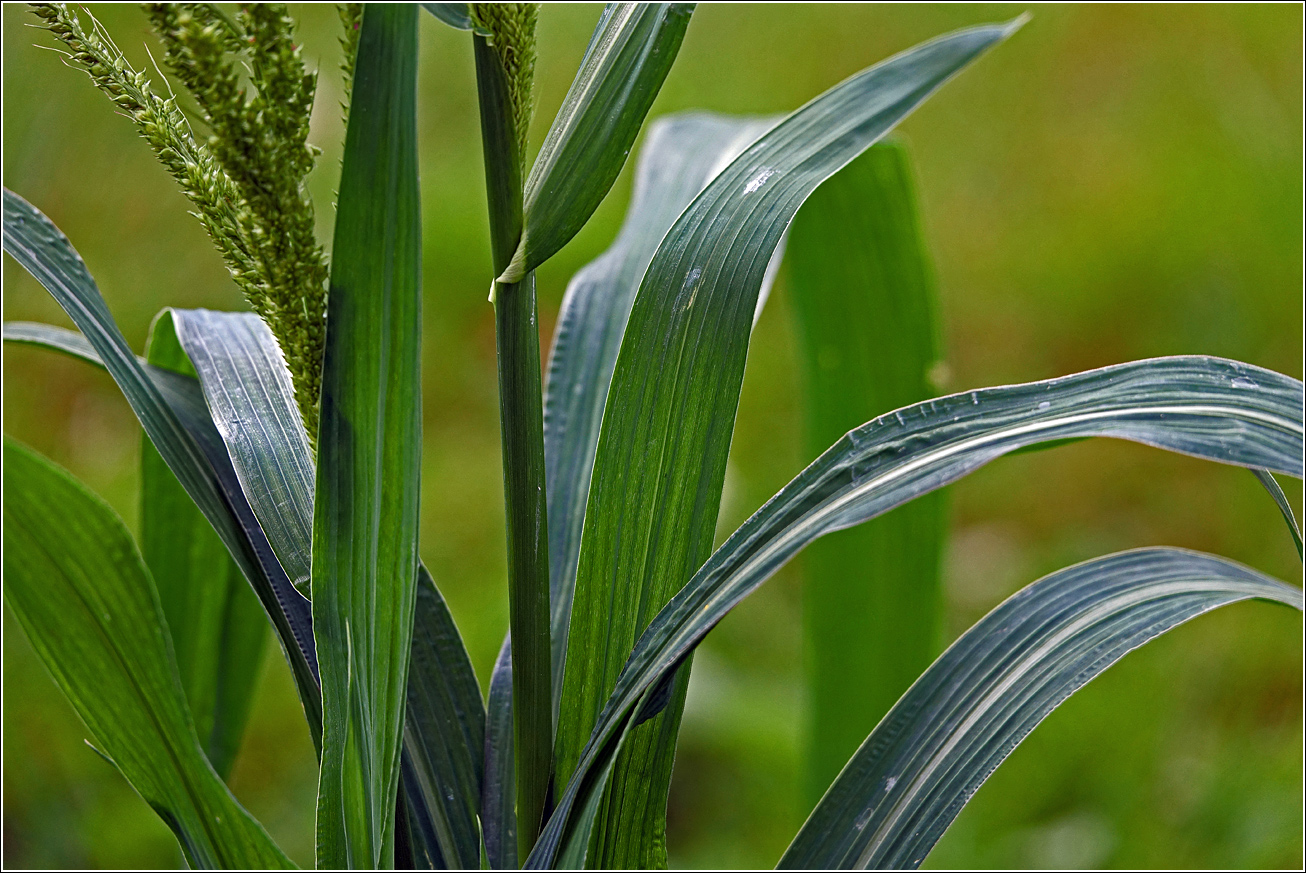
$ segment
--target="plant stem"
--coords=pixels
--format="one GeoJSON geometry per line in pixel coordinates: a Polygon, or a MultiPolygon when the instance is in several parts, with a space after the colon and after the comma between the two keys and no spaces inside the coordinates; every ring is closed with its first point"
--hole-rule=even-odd
{"type": "MultiPolygon", "coordinates": [[[[496,284],[494,291],[506,515],[513,684],[514,735],[519,855],[525,859],[542,825],[552,767],[552,713],[549,593],[542,396],[534,274],[529,272],[518,284],[496,284]]],[[[508,81],[500,55],[484,36],[474,36],[495,276],[504,271],[517,245],[522,229],[523,165],[508,81]]]]}

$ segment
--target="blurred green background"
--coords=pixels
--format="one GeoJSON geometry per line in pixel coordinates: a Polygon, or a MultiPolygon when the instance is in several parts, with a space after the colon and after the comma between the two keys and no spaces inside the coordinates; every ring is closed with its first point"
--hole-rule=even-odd
{"type": "MultiPolygon", "coordinates": [[[[900,128],[917,162],[924,220],[940,279],[950,390],[1037,379],[1145,356],[1210,352],[1302,376],[1302,9],[1298,6],[1039,6],[1023,30],[935,96],[900,128]]],[[[1053,714],[978,793],[926,864],[943,867],[1300,867],[1302,860],[1302,617],[1286,609],[1246,603],[1200,619],[1127,658],[1053,714]]],[[[507,625],[490,270],[470,40],[422,15],[419,110],[425,241],[425,428],[421,554],[449,601],[483,680],[507,625]]],[[[1302,569],[1274,507],[1250,474],[1119,442],[1095,441],[1000,461],[952,487],[952,537],[946,560],[948,641],[1015,589],[1060,566],[1118,549],[1163,543],[1218,552],[1300,585],[1302,569]]],[[[163,305],[241,309],[244,305],[183,199],[131,127],[79,72],[65,68],[22,5],[3,8],[3,182],[46,212],[79,247],[130,343],[141,350],[149,320],[163,305]]],[[[780,573],[711,635],[696,660],[671,799],[669,844],[672,866],[770,867],[805,817],[799,779],[802,561],[780,573]]],[[[3,861],[9,867],[173,867],[179,858],[167,829],[83,740],[87,734],[4,612],[3,861]]],[[[742,113],[786,112],[866,65],[951,28],[1015,16],[1022,6],[701,6],[652,116],[693,108],[742,113]]],[[[4,349],[4,430],[70,468],[135,525],[139,428],[108,376],[48,352],[4,349]]],[[[803,466],[790,315],[783,275],[754,335],[718,533],[725,535],[803,466]]],[[[283,661],[272,646],[232,789],[298,863],[312,863],[313,754],[283,661]]],[[[312,140],[325,150],[313,180],[322,238],[328,242],[341,136],[336,18],[331,6],[296,6],[308,60],[321,70],[312,140]]],[[[551,4],[541,13],[535,148],[564,95],[600,7],[551,4]]],[[[629,201],[630,166],[587,228],[539,273],[542,332],[546,346],[568,277],[609,245],[629,201]]],[[[70,324],[41,288],[6,257],[3,317],[70,324]]],[[[148,68],[149,28],[134,6],[92,7],[137,66],[148,68]]]]}

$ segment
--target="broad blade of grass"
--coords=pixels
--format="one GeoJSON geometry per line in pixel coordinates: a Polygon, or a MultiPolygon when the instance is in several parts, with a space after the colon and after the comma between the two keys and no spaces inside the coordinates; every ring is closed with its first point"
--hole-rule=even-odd
{"type": "Polygon", "coordinates": [[[176,334],[198,377],[215,425],[221,434],[246,497],[284,570],[298,591],[308,596],[311,556],[311,527],[314,471],[308,438],[296,401],[291,376],[274,336],[263,321],[253,313],[230,313],[201,310],[169,310],[176,334]]]}
{"type": "MultiPolygon", "coordinates": [[[[472,779],[480,770],[480,752],[474,743],[465,749],[443,733],[453,724],[472,735],[485,716],[469,657],[446,608],[427,571],[419,564],[419,596],[415,613],[412,664],[410,668],[405,733],[404,779],[407,793],[425,799],[410,810],[419,852],[428,859],[467,858],[467,848],[459,849],[452,839],[441,841],[439,834],[464,834],[475,831],[475,807],[468,812],[466,797],[477,790],[472,779]],[[431,597],[420,596],[426,586],[431,586],[431,597]]],[[[222,438],[205,416],[203,399],[196,381],[146,366],[161,384],[164,396],[180,419],[216,458],[222,451],[222,438]]],[[[4,325],[4,341],[32,344],[57,350],[102,367],[103,362],[80,333],[44,324],[11,322],[4,325]]],[[[155,334],[180,353],[180,347],[171,331],[172,320],[161,317],[156,323],[155,334]]],[[[232,676],[219,684],[219,712],[227,711],[221,695],[235,692],[237,685],[232,676]]],[[[229,463],[223,476],[228,495],[241,494],[229,463]]],[[[265,541],[260,553],[270,565],[277,566],[265,541]]],[[[304,621],[312,643],[307,601],[299,598],[305,608],[304,621]]],[[[257,528],[247,505],[243,510],[247,525],[257,528]]],[[[294,594],[287,579],[282,578],[282,590],[294,594]]],[[[286,450],[307,452],[306,445],[286,450]]],[[[511,727],[510,710],[505,723],[511,727]]]]}
{"type": "Polygon", "coordinates": [[[734,118],[705,113],[686,113],[653,122],[639,158],[631,205],[620,233],[606,253],[574,275],[564,297],[550,357],[544,412],[544,430],[548,505],[555,718],[562,687],[562,671],[585,510],[603,411],[621,342],[639,284],[662,238],[701,189],[743,149],[774,123],[774,119],[734,118]]]}
{"type": "Polygon", "coordinates": [[[1018,448],[1047,441],[1092,436],[1124,439],[1218,462],[1303,476],[1303,389],[1301,381],[1260,368],[1223,359],[1193,356],[1136,361],[1046,381],[967,392],[921,403],[880,417],[847,434],[762,507],[722,545],[649,625],[626,663],[528,865],[548,868],[565,840],[577,839],[571,819],[603,782],[592,777],[605,769],[617,739],[625,735],[634,714],[646,719],[651,713],[642,703],[681,666],[714,625],[807,544],[829,532],[856,525],[939,488],[1018,448]]]}
{"type": "Polygon", "coordinates": [[[317,812],[317,855],[319,867],[377,868],[393,866],[395,812],[417,579],[417,528],[420,462],[420,242],[415,119],[417,7],[387,4],[366,6],[360,34],[334,236],[320,411],[313,532],[312,608],[321,669],[324,724],[317,812]]]}
{"type": "MultiPolygon", "coordinates": [[[[798,212],[789,233],[787,259],[806,389],[806,458],[813,458],[850,429],[881,414],[934,396],[928,373],[940,357],[936,293],[918,217],[910,162],[903,145],[878,143],[820,186],[798,212]]],[[[815,804],[861,741],[933,659],[941,626],[940,559],[946,527],[944,493],[937,491],[872,521],[815,542],[803,557],[803,638],[807,701],[804,773],[807,804],[815,804]]]]}
{"type": "Polygon", "coordinates": [[[518,849],[515,806],[515,776],[513,747],[511,639],[506,637],[494,665],[489,691],[485,740],[485,771],[480,808],[480,816],[487,862],[490,869],[518,869],[518,849]]]}
{"type": "MultiPolygon", "coordinates": [[[[224,779],[229,775],[247,722],[263,658],[268,618],[223,544],[148,439],[141,440],[140,540],[142,555],[154,581],[170,633],[180,675],[198,735],[216,772],[224,779]]],[[[154,366],[193,377],[195,372],[167,322],[159,318],[152,329],[146,359],[154,366]]]]}
{"type": "Polygon", "coordinates": [[[486,732],[485,711],[476,677],[457,628],[444,601],[426,569],[419,564],[411,661],[408,683],[403,757],[404,787],[414,828],[414,850],[452,869],[479,869],[481,839],[477,821],[483,783],[483,754],[486,732]]]}
{"type": "Polygon", "coordinates": [[[4,595],[42,660],[104,752],[176,835],[191,866],[210,868],[289,868],[293,866],[254,819],[239,805],[205,758],[186,704],[159,601],[148,572],[124,524],[110,508],[61,468],[6,437],[4,443],[4,595]]]}
{"type": "Polygon", "coordinates": [[[1302,592],[1249,568],[1221,558],[1178,549],[1154,548],[1117,553],[1063,569],[1020,590],[964,634],[927,670],[866,739],[808,819],[778,866],[790,869],[915,869],[987,777],[1055,707],[1126,653],[1193,617],[1230,603],[1256,598],[1303,609],[1302,592]]]}
{"type": "Polygon", "coordinates": [[[674,62],[695,4],[655,3],[611,3],[605,6],[574,80],[552,124],[525,184],[523,231],[515,253],[499,282],[514,283],[555,254],[581,229],[609,191],[624,164],[648,112],[674,62]]]}
{"type": "MultiPolygon", "coordinates": [[[[4,248],[49,291],[82,332],[81,340],[54,341],[53,348],[84,357],[87,347],[95,353],[93,362],[105,368],[114,379],[156,449],[225,544],[271,618],[294,677],[315,746],[320,743],[321,712],[316,663],[308,602],[291,586],[247,503],[221,440],[212,423],[196,382],[190,378],[149,366],[134,356],[109,312],[99,290],[76,251],[49,219],[7,188],[3,193],[4,248]]],[[[30,342],[35,338],[20,331],[18,338],[30,342]]],[[[56,328],[48,328],[41,333],[48,338],[56,328]]]]}
{"type": "MultiPolygon", "coordinates": [[[[710,553],[751,328],[759,292],[772,254],[801,203],[816,187],[880,138],[954,74],[1013,31],[1013,24],[972,28],[924,44],[858,74],[791,114],[750,146],[703,190],[667,234],[645,274],[624,336],[605,409],[583,529],[556,747],[559,779],[567,780],[639,632],[710,553]]],[[[632,735],[613,774],[613,796],[621,798],[620,812],[600,813],[597,866],[657,866],[665,864],[664,812],[684,694],[675,694],[667,712],[632,735]]]]}

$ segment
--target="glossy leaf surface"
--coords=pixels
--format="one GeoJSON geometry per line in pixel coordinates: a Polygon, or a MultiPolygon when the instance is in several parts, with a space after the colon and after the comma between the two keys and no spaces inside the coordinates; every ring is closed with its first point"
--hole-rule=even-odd
{"type": "Polygon", "coordinates": [[[639,157],[631,206],[617,239],[602,256],[579,271],[569,284],[561,307],[549,364],[544,413],[551,575],[551,600],[555,706],[562,687],[562,669],[585,510],[603,411],[622,339],[639,284],[662,239],[678,217],[714,175],[771,125],[774,120],[730,117],[704,113],[685,113],[656,121],[652,125],[639,157]]]}
{"type": "Polygon", "coordinates": [[[311,526],[314,472],[307,434],[300,416],[289,371],[272,332],[256,314],[192,310],[170,310],[176,336],[196,372],[214,423],[223,439],[247,500],[284,570],[300,593],[308,596],[311,555],[311,526]]]}
{"type": "Polygon", "coordinates": [[[1063,569],[1022,589],[965,633],[927,670],[866,739],[808,819],[778,866],[793,869],[915,869],[988,776],[1055,707],[1127,652],[1195,616],[1233,602],[1256,597],[1303,609],[1302,592],[1233,561],[1179,549],[1153,548],[1118,553],[1063,569]]]}
{"type": "MultiPolygon", "coordinates": [[[[1015,24],[973,28],[933,40],[857,74],[788,116],[745,150],[698,195],[663,240],[644,277],[626,329],[605,408],[583,529],[558,726],[557,773],[569,780],[581,750],[640,631],[710,553],[753,317],[770,258],[799,206],[817,186],[880,138],[949,78],[1011,32],[1015,24]]],[[[683,697],[683,685],[665,714],[643,726],[630,738],[613,774],[613,796],[621,798],[620,813],[600,811],[597,866],[656,866],[664,864],[665,806],[683,697]]]]}
{"type": "Polygon", "coordinates": [[[103,366],[114,379],[156,449],[225,544],[271,618],[292,671],[315,745],[320,741],[321,709],[308,601],[294,589],[276,559],[243,494],[228,455],[210,418],[195,380],[148,365],[134,357],[81,258],[51,220],[7,188],[3,194],[4,248],[49,291],[81,331],[80,340],[57,328],[20,328],[17,337],[28,342],[38,341],[103,366]]]}
{"type": "Polygon", "coordinates": [[[963,392],[886,414],[849,433],[799,475],[733,533],[651,623],[623,669],[530,863],[548,867],[570,833],[571,810],[603,787],[590,776],[606,767],[607,757],[644,700],[679,666],[713,626],[803,547],[825,533],[855,525],[956,480],[1004,454],[1042,442],[1089,436],[1120,438],[1223,463],[1302,476],[1303,431],[1302,382],[1271,371],[1218,358],[1180,357],[1138,361],[1041,382],[963,392]]]}
{"type": "MultiPolygon", "coordinates": [[[[198,735],[216,772],[226,780],[240,745],[263,662],[267,624],[263,608],[218,537],[148,439],[141,440],[140,541],[142,555],[154,581],[171,636],[178,669],[198,735]]],[[[154,326],[146,355],[150,365],[193,377],[195,372],[167,322],[159,319],[154,326]]]]}

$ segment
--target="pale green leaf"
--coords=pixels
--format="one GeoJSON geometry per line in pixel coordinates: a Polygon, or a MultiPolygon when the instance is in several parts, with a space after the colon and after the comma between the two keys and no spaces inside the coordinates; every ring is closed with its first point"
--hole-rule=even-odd
{"type": "Polygon", "coordinates": [[[158,598],[148,572],[124,524],[107,505],[59,467],[6,437],[4,444],[4,595],[41,659],[93,735],[97,745],[176,835],[190,866],[208,868],[289,868],[293,866],[254,819],[239,805],[207,761],[190,716],[158,598]]]}
{"type": "MultiPolygon", "coordinates": [[[[180,675],[198,735],[218,775],[227,778],[240,745],[263,662],[267,623],[263,608],[218,537],[148,439],[141,440],[140,539],[142,555],[154,581],[170,633],[180,675]]],[[[194,370],[166,320],[161,318],[153,326],[146,359],[154,366],[194,377],[194,370]]]]}
{"type": "Polygon", "coordinates": [[[562,670],[585,508],[603,411],[621,342],[640,281],[666,232],[703,187],[749,144],[774,123],[774,119],[734,118],[706,113],[686,113],[654,121],[640,153],[631,204],[620,234],[605,253],[574,275],[563,299],[550,357],[544,411],[544,431],[547,478],[555,712],[562,685],[562,670]]]}
{"type": "Polygon", "coordinates": [[[291,375],[275,338],[264,322],[253,313],[230,313],[201,310],[167,310],[163,317],[171,317],[177,338],[195,370],[215,425],[220,433],[246,497],[279,562],[296,588],[308,597],[311,556],[311,527],[314,472],[308,437],[296,403],[291,375]]]}
{"type": "Polygon", "coordinates": [[[225,544],[271,618],[296,683],[315,745],[320,741],[321,710],[308,601],[293,588],[272,551],[249,506],[194,380],[147,365],[133,355],[107,308],[100,291],[69,241],[48,218],[7,188],[3,193],[4,248],[49,291],[84,335],[79,342],[54,342],[53,348],[84,357],[87,346],[114,379],[157,450],[225,544]]]}
{"type": "MultiPolygon", "coordinates": [[[[935,396],[928,374],[939,357],[937,306],[933,277],[920,228],[910,162],[903,145],[880,142],[822,184],[797,213],[788,236],[789,296],[793,302],[806,400],[806,459],[814,458],[847,431],[879,415],[935,396]]],[[[941,557],[946,527],[944,493],[935,492],[874,520],[815,542],[803,556],[803,637],[806,702],[803,775],[807,803],[814,804],[860,742],[933,659],[941,627],[941,557]]]]}

